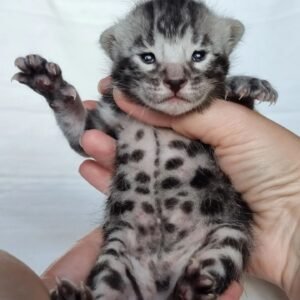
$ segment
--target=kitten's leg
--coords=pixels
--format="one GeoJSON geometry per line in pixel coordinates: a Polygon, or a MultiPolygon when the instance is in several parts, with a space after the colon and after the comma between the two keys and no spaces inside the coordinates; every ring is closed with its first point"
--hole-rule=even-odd
{"type": "Polygon", "coordinates": [[[241,104],[253,109],[255,100],[264,102],[268,102],[272,104],[276,102],[278,97],[278,93],[277,92],[268,81],[246,76],[234,76],[226,78],[226,87],[225,85],[226,91],[225,98],[226,100],[241,104]]]}
{"type": "Polygon", "coordinates": [[[68,281],[61,281],[56,288],[51,294],[51,300],[134,300],[142,300],[144,299],[136,277],[134,273],[132,263],[128,256],[128,251],[125,239],[123,242],[123,235],[128,236],[126,225],[121,222],[121,223],[106,229],[106,240],[105,244],[101,250],[101,254],[96,265],[91,272],[85,286],[78,288],[68,281]]]}
{"type": "Polygon", "coordinates": [[[217,299],[219,295],[223,294],[229,286],[235,280],[239,280],[249,256],[250,247],[249,236],[241,231],[237,226],[221,226],[209,233],[204,244],[192,257],[185,270],[184,274],[177,284],[175,292],[178,299],[185,300],[213,300],[217,299]]]}
{"type": "Polygon", "coordinates": [[[102,119],[97,109],[89,111],[85,109],[75,88],[63,79],[60,67],[54,63],[48,62],[43,58],[37,55],[27,55],[29,56],[17,58],[15,64],[22,72],[15,74],[13,78],[21,83],[26,85],[38,93],[44,96],[52,110],[54,111],[57,122],[69,142],[70,146],[76,151],[83,155],[85,154],[79,143],[80,138],[84,130],[95,128],[103,130],[109,133],[113,131],[102,119]]]}
{"type": "MultiPolygon", "coordinates": [[[[104,300],[142,300],[144,299],[141,288],[139,285],[128,251],[126,238],[131,238],[134,234],[133,230],[127,222],[120,221],[119,223],[105,228],[105,239],[106,241],[96,265],[92,271],[87,282],[88,285],[93,292],[95,299],[104,300]]],[[[139,276],[143,276],[143,274],[139,274],[139,276]]]]}

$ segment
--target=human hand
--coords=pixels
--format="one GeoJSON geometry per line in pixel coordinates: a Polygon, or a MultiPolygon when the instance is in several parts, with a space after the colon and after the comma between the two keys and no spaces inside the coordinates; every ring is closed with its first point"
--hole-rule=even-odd
{"type": "MultiPolygon", "coordinates": [[[[222,169],[231,179],[235,187],[249,204],[255,213],[255,233],[256,247],[250,264],[249,271],[256,276],[269,281],[284,289],[291,299],[298,297],[298,284],[300,276],[300,238],[299,234],[300,220],[300,163],[299,159],[300,138],[271,121],[250,110],[238,105],[223,101],[217,101],[203,113],[192,113],[186,116],[175,118],[140,107],[130,102],[119,91],[115,91],[115,99],[120,108],[139,120],[158,126],[168,127],[192,139],[199,139],[215,148],[215,154],[222,169]]],[[[82,175],[92,184],[102,191],[107,191],[113,165],[109,164],[113,159],[115,144],[112,139],[97,131],[89,131],[82,137],[82,144],[85,149],[96,161],[85,162],[80,169],[82,175]],[[107,165],[106,156],[110,161],[107,165]]],[[[100,86],[102,91],[110,84],[109,79],[105,79],[100,86]]]]}

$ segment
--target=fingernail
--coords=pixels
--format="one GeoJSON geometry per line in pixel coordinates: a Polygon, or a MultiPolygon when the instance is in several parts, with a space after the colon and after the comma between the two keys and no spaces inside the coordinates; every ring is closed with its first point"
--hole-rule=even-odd
{"type": "Polygon", "coordinates": [[[83,139],[84,132],[80,137],[79,141],[79,145],[83,148],[82,137],[83,139]]]}

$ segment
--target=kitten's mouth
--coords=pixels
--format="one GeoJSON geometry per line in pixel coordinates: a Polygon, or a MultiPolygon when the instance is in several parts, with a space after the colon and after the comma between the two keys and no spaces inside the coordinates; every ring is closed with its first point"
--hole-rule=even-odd
{"type": "Polygon", "coordinates": [[[161,103],[166,103],[175,104],[184,102],[188,103],[192,102],[187,99],[180,97],[176,96],[172,96],[170,97],[165,99],[160,102],[161,103]]]}

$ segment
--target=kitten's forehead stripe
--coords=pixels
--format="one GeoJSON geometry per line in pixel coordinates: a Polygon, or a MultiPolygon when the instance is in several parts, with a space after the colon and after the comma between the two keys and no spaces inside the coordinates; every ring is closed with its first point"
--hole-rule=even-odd
{"type": "Polygon", "coordinates": [[[146,38],[147,43],[152,46],[154,45],[154,26],[155,18],[154,5],[152,1],[144,4],[143,8],[145,16],[145,19],[148,20],[149,24],[149,31],[146,38]]]}
{"type": "Polygon", "coordinates": [[[157,1],[157,15],[156,30],[166,38],[171,39],[178,37],[183,37],[186,32],[188,27],[191,25],[194,30],[196,21],[199,7],[195,7],[198,5],[196,3],[191,5],[192,2],[189,0],[178,0],[172,1],[166,0],[168,1],[157,1]]]}
{"type": "Polygon", "coordinates": [[[140,35],[135,39],[134,43],[134,47],[139,48],[146,48],[146,46],[143,39],[142,35],[140,35]]]}

